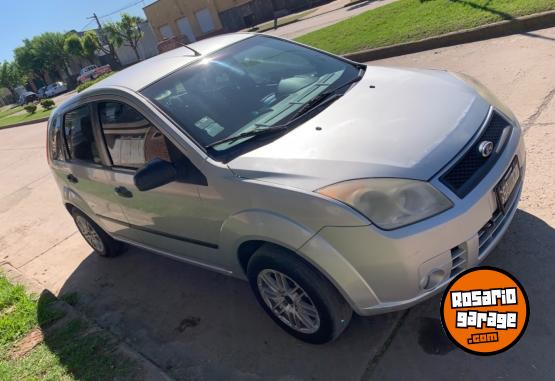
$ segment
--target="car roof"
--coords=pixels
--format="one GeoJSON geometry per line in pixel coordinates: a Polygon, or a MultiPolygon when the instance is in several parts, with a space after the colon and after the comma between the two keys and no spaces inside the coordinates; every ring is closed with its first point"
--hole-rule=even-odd
{"type": "MultiPolygon", "coordinates": [[[[200,56],[195,56],[191,50],[185,47],[180,47],[138,63],[115,74],[98,83],[90,87],[96,89],[115,86],[122,87],[137,91],[152,83],[177,69],[201,58],[200,56]]],[[[193,49],[199,52],[201,56],[206,55],[232,44],[253,36],[253,34],[247,33],[232,33],[218,36],[202,40],[188,45],[193,49]]]]}

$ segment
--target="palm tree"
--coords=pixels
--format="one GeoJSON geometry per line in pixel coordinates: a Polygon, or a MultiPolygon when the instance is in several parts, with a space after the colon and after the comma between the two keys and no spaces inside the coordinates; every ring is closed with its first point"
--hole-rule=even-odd
{"type": "Polygon", "coordinates": [[[143,35],[143,33],[140,28],[139,24],[145,20],[137,16],[133,16],[123,13],[120,21],[105,24],[103,28],[106,33],[107,33],[108,39],[114,46],[118,47],[124,45],[131,47],[136,55],[138,61],[141,60],[138,49],[138,44],[143,35]]]}

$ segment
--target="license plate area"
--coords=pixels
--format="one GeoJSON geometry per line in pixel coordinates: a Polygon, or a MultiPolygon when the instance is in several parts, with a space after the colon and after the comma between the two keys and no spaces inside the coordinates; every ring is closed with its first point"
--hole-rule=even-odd
{"type": "Polygon", "coordinates": [[[505,213],[507,205],[507,203],[511,200],[514,193],[517,185],[520,181],[521,176],[519,163],[518,159],[519,158],[515,156],[510,166],[505,173],[495,188],[495,192],[499,207],[502,212],[505,213]]]}

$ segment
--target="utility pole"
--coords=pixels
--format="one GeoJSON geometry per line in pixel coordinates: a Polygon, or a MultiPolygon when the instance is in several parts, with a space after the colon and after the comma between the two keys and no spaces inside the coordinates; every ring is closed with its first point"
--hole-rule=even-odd
{"type": "Polygon", "coordinates": [[[103,44],[107,44],[109,47],[110,54],[112,58],[117,65],[121,66],[121,64],[113,46],[105,35],[103,31],[102,26],[96,13],[95,14],[94,12],[92,17],[87,17],[87,19],[93,19],[95,20],[97,24],[101,42],[103,44]]]}
{"type": "Polygon", "coordinates": [[[87,19],[95,19],[96,22],[98,26],[99,31],[102,31],[102,27],[98,17],[95,12],[94,14],[93,12],[93,16],[91,17],[87,17],[87,19]]]}

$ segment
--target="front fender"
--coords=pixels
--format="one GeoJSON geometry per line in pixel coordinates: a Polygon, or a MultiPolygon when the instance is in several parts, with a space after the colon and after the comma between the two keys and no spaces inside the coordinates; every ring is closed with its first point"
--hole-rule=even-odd
{"type": "Polygon", "coordinates": [[[222,225],[220,233],[220,241],[222,251],[230,254],[228,266],[234,274],[244,279],[244,272],[238,258],[238,250],[241,245],[248,241],[258,240],[276,244],[296,252],[302,246],[317,232],[292,220],[284,216],[269,211],[256,209],[252,209],[239,212],[227,218],[222,225]]]}
{"type": "Polygon", "coordinates": [[[272,243],[288,249],[312,265],[334,285],[352,307],[358,312],[361,305],[372,305],[378,302],[372,290],[360,275],[344,257],[322,237],[317,234],[321,229],[315,231],[284,216],[269,211],[252,209],[240,212],[229,217],[223,224],[221,230],[221,247],[222,251],[229,254],[229,268],[235,276],[245,279],[244,271],[239,260],[238,252],[241,244],[254,240],[272,243]]]}

